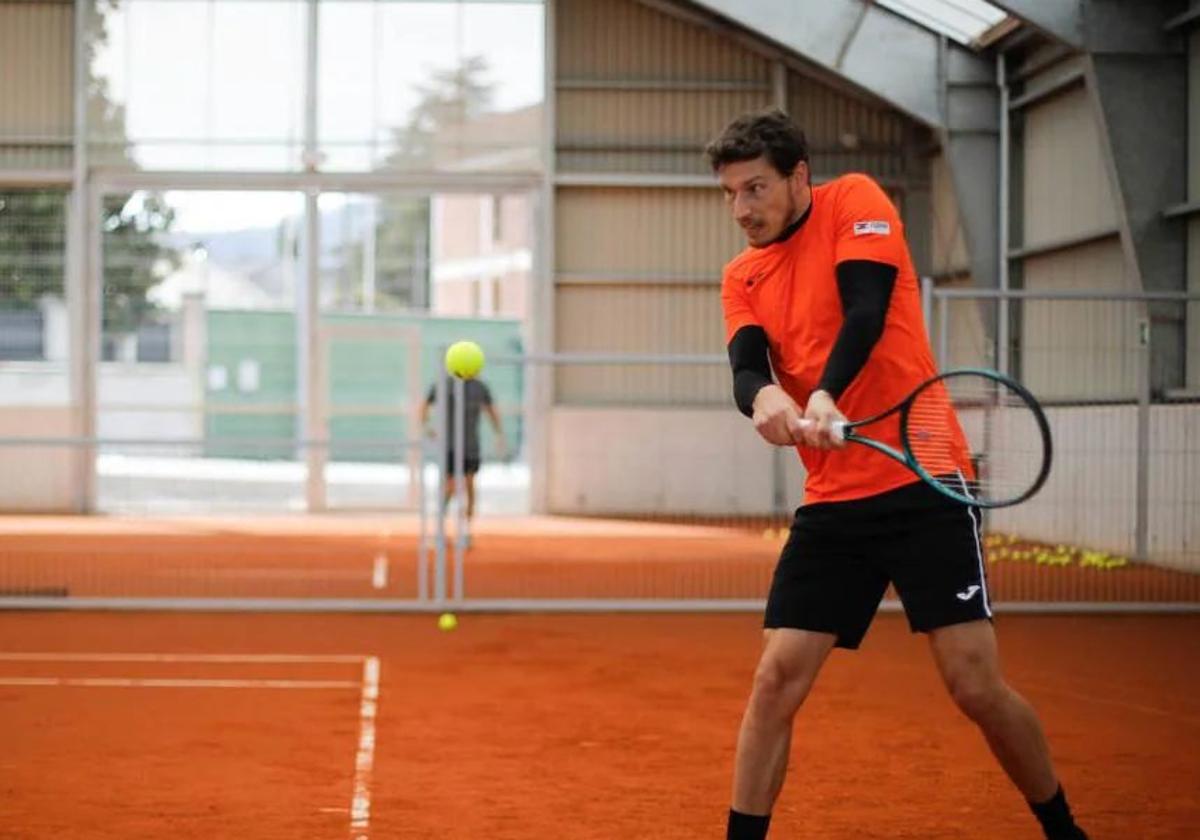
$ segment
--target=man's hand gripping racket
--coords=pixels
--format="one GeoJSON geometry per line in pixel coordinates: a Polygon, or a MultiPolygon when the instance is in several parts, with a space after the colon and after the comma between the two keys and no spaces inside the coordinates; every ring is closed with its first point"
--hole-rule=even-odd
{"type": "MultiPolygon", "coordinates": [[[[966,505],[989,508],[1011,506],[1032,497],[1048,478],[1052,457],[1052,442],[1048,423],[1040,405],[1029,391],[1013,380],[992,370],[960,369],[946,372],[923,382],[901,401],[881,414],[854,421],[834,421],[829,429],[834,447],[838,440],[867,446],[901,463],[944,495],[966,505]],[[899,414],[900,449],[872,438],[868,427],[876,426],[899,414]]],[[[792,439],[779,444],[806,443],[814,433],[816,421],[793,415],[785,422],[792,439]]]]}

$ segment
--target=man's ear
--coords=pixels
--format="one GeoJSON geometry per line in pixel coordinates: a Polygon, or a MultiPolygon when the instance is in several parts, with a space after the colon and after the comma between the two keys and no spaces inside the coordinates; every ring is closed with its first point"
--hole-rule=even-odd
{"type": "Polygon", "coordinates": [[[799,161],[793,170],[791,177],[796,180],[792,183],[794,188],[800,188],[809,184],[811,179],[811,175],[808,162],[804,161],[799,161]]]}

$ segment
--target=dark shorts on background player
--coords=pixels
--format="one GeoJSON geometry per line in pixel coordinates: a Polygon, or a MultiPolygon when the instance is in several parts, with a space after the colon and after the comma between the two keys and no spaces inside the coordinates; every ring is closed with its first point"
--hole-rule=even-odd
{"type": "Polygon", "coordinates": [[[836,634],[838,647],[858,648],[890,583],[895,585],[913,632],[926,632],[940,627],[992,617],[982,553],[979,511],[947,499],[921,481],[878,495],[853,501],[820,503],[799,507],[777,566],[766,605],[765,628],[793,628],[836,634]]]}
{"type": "MultiPolygon", "coordinates": [[[[481,458],[478,456],[468,456],[464,458],[464,475],[472,475],[478,473],[481,465],[481,458]]],[[[447,476],[452,477],[455,475],[455,453],[449,451],[445,466],[447,476]]]]}

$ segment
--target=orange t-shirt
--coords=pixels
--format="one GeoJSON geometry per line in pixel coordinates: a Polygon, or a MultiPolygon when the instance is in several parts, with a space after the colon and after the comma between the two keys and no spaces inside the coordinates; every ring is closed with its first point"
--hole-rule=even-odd
{"type": "MultiPolygon", "coordinates": [[[[812,208],[805,223],[788,239],[762,248],[747,248],[726,266],[721,289],[727,342],[742,326],[762,326],[769,341],[771,363],[778,383],[803,409],[821,376],[844,320],[835,272],[838,263],[850,260],[867,260],[896,266],[898,272],[881,336],[861,371],[838,399],[838,408],[850,421],[864,419],[891,408],[936,371],[924,323],[917,277],[903,235],[903,227],[895,207],[877,184],[864,174],[850,174],[812,189],[812,208]]],[[[854,500],[875,495],[916,481],[914,474],[903,465],[867,447],[851,444],[838,451],[796,447],[807,471],[804,503],[854,500]]],[[[868,436],[901,450],[898,414],[863,429],[868,436]]]]}

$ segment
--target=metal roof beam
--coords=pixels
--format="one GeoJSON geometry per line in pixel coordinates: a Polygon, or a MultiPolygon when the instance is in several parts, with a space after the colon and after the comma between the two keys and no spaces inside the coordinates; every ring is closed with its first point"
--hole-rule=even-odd
{"type": "Polygon", "coordinates": [[[1081,49],[1084,44],[1084,17],[1081,0],[989,0],[993,5],[1018,18],[1049,36],[1075,49],[1081,49]]]}
{"type": "Polygon", "coordinates": [[[995,64],[945,36],[865,0],[826,0],[820,3],[780,3],[775,0],[692,0],[692,6],[707,10],[851,82],[938,131],[950,163],[955,192],[963,221],[974,281],[981,286],[997,286],[999,257],[998,226],[999,102],[995,64]]]}
{"type": "Polygon", "coordinates": [[[1177,51],[1170,39],[1169,3],[1111,2],[1107,0],[990,0],[993,4],[1067,46],[1092,53],[1160,53],[1177,51]]]}
{"type": "MultiPolygon", "coordinates": [[[[691,0],[692,5],[709,11],[836,74],[927,125],[940,129],[948,127],[943,86],[944,73],[940,61],[942,36],[898,14],[862,0],[826,0],[820,3],[780,3],[776,0],[691,0]]],[[[970,66],[973,72],[993,78],[991,62],[952,42],[946,48],[953,64],[970,66]]]]}

